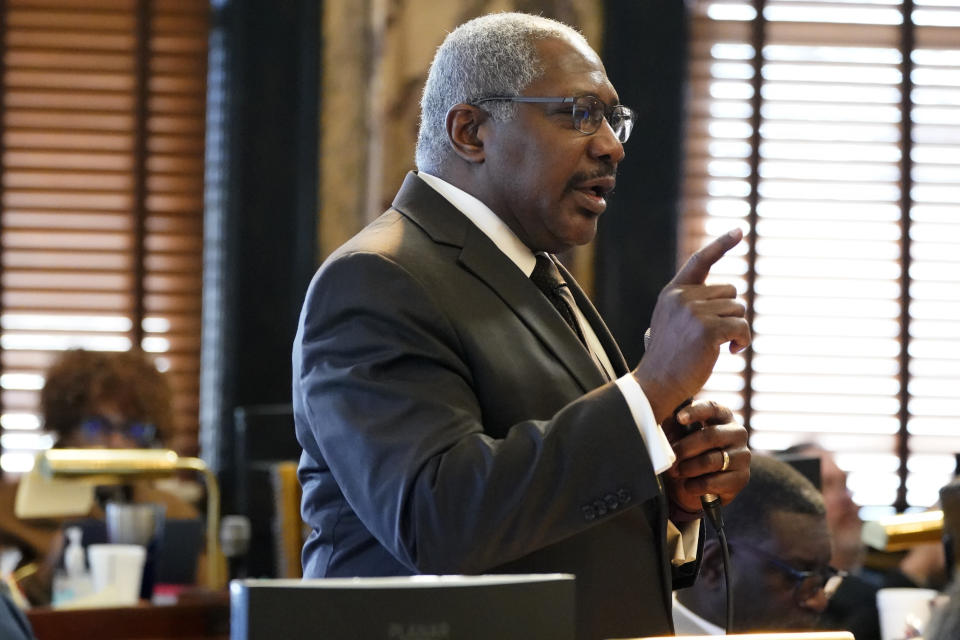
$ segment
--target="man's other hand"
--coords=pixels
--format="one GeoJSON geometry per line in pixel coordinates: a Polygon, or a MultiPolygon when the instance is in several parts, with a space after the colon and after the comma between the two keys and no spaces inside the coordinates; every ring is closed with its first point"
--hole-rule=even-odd
{"type": "Polygon", "coordinates": [[[685,511],[699,511],[701,507],[700,497],[707,493],[718,495],[723,504],[727,504],[749,482],[751,454],[747,446],[748,434],[743,426],[735,422],[731,410],[711,401],[694,403],[679,411],[675,419],[671,417],[663,423],[664,431],[672,445],[677,458],[675,464],[666,472],[668,497],[685,511]],[[689,425],[702,424],[702,429],[688,433],[689,425]],[[729,461],[723,470],[725,457],[729,461]]]}

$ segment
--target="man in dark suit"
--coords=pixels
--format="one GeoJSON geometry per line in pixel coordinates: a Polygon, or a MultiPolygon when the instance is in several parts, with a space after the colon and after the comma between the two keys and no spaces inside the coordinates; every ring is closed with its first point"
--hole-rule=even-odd
{"type": "Polygon", "coordinates": [[[293,351],[293,398],[298,439],[304,448],[299,473],[303,489],[302,516],[313,530],[303,550],[306,577],[410,575],[419,573],[566,572],[576,574],[578,638],[669,634],[671,582],[693,580],[700,532],[700,496],[710,491],[728,502],[747,482],[750,456],[743,427],[732,423],[731,411],[711,403],[695,403],[672,415],[708,378],[723,342],[735,351],[749,345],[750,333],[732,285],[704,285],[710,266],[741,239],[738,231],[724,236],[694,255],[662,293],[651,323],[652,341],[640,364],[631,372],[592,304],[551,254],[592,241],[628,137],[632,113],[620,104],[597,55],[578,33],[552,20],[521,14],[495,14],[467,22],[448,36],[432,64],[423,97],[416,172],[408,175],[391,209],[328,258],[309,286],[293,351]],[[707,428],[684,436],[684,426],[699,422],[707,428]]]}

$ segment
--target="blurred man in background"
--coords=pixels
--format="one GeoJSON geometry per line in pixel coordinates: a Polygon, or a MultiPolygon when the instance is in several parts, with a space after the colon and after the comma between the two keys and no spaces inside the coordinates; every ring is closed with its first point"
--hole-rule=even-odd
{"type": "MultiPolygon", "coordinates": [[[[838,573],[830,564],[830,542],[824,502],[814,485],[788,464],[768,456],[754,455],[751,461],[751,480],[734,502],[725,508],[724,517],[730,550],[735,614],[733,632],[808,630],[817,628],[820,615],[826,608],[829,595],[839,581],[838,573]]],[[[711,528],[704,545],[700,576],[692,587],[675,592],[673,614],[677,634],[724,634],[727,588],[725,583],[721,547],[716,532],[711,528]]]]}
{"type": "Polygon", "coordinates": [[[945,555],[943,544],[931,543],[916,545],[892,568],[879,568],[864,566],[868,551],[861,538],[862,522],[859,516],[859,507],[854,501],[847,485],[847,473],[837,463],[833,454],[815,443],[809,442],[796,445],[777,454],[790,458],[800,456],[818,459],[820,464],[820,481],[832,543],[831,564],[849,573],[831,599],[821,621],[824,628],[849,630],[860,640],[874,640],[880,637],[879,617],[876,605],[876,592],[883,587],[921,587],[942,588],[946,579],[945,555]]]}

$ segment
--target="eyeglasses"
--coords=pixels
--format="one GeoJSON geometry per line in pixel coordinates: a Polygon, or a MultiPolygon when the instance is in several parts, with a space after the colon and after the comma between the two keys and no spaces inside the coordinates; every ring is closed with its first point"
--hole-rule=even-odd
{"type": "Polygon", "coordinates": [[[85,418],[80,424],[78,428],[85,442],[100,444],[106,444],[112,434],[124,436],[140,447],[149,448],[156,444],[156,429],[154,425],[137,421],[118,423],[105,416],[97,415],[85,418]]]}
{"type": "Polygon", "coordinates": [[[794,581],[794,599],[797,606],[806,607],[808,602],[818,595],[823,590],[827,598],[831,597],[847,573],[826,565],[804,571],[796,569],[774,555],[748,544],[729,542],[730,547],[751,552],[761,557],[773,566],[779,569],[794,581]]]}
{"type": "Polygon", "coordinates": [[[556,103],[572,105],[571,113],[574,127],[579,131],[588,135],[595,133],[600,127],[604,119],[608,121],[617,138],[621,143],[625,143],[631,134],[634,121],[634,111],[624,105],[617,105],[609,106],[595,96],[589,95],[570,97],[548,97],[502,96],[487,97],[474,101],[478,104],[490,101],[504,101],[526,103],[556,103]]]}

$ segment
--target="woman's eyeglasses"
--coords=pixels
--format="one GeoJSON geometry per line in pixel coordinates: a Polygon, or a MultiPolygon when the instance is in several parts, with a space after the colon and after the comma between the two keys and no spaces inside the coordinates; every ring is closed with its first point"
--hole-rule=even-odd
{"type": "Polygon", "coordinates": [[[78,428],[84,441],[94,444],[107,444],[111,435],[115,434],[125,437],[133,442],[138,446],[145,448],[150,448],[156,444],[156,429],[154,425],[138,421],[118,422],[108,417],[100,415],[86,417],[80,424],[78,428]]]}

